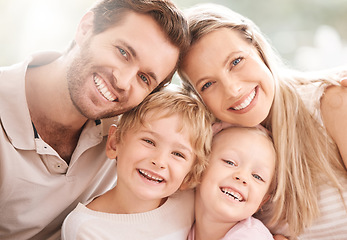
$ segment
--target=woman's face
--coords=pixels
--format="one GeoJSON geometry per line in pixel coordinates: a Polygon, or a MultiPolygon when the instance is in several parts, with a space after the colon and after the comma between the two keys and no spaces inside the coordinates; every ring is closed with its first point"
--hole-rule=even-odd
{"type": "Polygon", "coordinates": [[[254,126],[260,123],[268,116],[274,97],[274,80],[272,74],[263,61],[254,46],[248,43],[237,31],[225,28],[221,28],[206,35],[193,45],[183,62],[182,72],[186,75],[209,109],[217,118],[225,122],[246,126],[254,126]]]}

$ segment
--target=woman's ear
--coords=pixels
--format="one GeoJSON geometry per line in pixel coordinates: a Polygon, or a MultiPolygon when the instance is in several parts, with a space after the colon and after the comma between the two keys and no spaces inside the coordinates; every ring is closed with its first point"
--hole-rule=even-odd
{"type": "Polygon", "coordinates": [[[93,28],[94,13],[92,12],[87,12],[82,18],[78,26],[76,33],[75,40],[77,44],[77,45],[81,45],[85,40],[86,39],[92,34],[93,28]]]}
{"type": "Polygon", "coordinates": [[[111,125],[109,129],[107,142],[106,145],[106,153],[107,157],[111,159],[115,159],[116,157],[116,146],[118,142],[117,141],[116,133],[117,127],[116,125],[111,125]]]}

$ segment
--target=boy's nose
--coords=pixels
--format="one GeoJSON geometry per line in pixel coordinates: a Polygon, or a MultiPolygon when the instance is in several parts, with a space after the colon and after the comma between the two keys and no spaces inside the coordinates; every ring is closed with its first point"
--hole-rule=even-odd
{"type": "Polygon", "coordinates": [[[152,159],[152,164],[161,169],[165,169],[165,167],[163,163],[164,162],[157,159],[156,160],[152,159]]]}

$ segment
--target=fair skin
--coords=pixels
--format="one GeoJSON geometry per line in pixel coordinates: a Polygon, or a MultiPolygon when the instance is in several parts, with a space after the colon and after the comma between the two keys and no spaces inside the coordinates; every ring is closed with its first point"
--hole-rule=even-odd
{"type": "MultiPolygon", "coordinates": [[[[184,60],[183,71],[188,77],[194,87],[201,96],[204,102],[211,111],[217,118],[226,123],[245,126],[255,126],[262,123],[269,113],[274,97],[274,80],[269,70],[258,54],[256,49],[235,31],[225,28],[223,28],[207,34],[194,44],[184,60]],[[256,89],[256,93],[253,98],[254,89],[256,89]]],[[[347,143],[347,131],[345,127],[345,121],[347,114],[347,98],[346,89],[341,87],[331,87],[326,92],[321,103],[321,112],[324,124],[327,130],[336,143],[339,149],[345,165],[347,166],[347,152],[345,147],[347,143]]],[[[347,81],[342,79],[342,84],[347,81]]]]}
{"type": "Polygon", "coordinates": [[[157,23],[149,16],[132,12],[126,13],[121,23],[97,35],[92,35],[93,25],[93,13],[89,12],[81,20],[75,37],[76,45],[69,53],[46,65],[28,69],[26,76],[26,91],[28,106],[32,120],[41,138],[54,148],[65,161],[69,162],[76,145],[83,126],[88,119],[98,119],[110,117],[121,114],[137,105],[171,73],[175,67],[179,53],[179,49],[170,43],[157,23]]]}
{"type": "Polygon", "coordinates": [[[347,111],[347,89],[341,87],[335,86],[333,87],[329,87],[326,91],[322,98],[321,103],[321,111],[324,124],[328,132],[333,139],[337,145],[342,158],[344,162],[345,166],[347,166],[347,148],[346,150],[347,142],[347,130],[345,126],[346,125],[347,111]]]}
{"type": "Polygon", "coordinates": [[[271,73],[260,57],[256,49],[242,38],[239,33],[226,28],[222,28],[206,35],[193,45],[184,61],[182,70],[188,77],[193,86],[202,97],[204,102],[213,114],[219,119],[225,122],[246,126],[255,126],[264,120],[268,114],[270,110],[274,96],[274,81],[271,73]]]}
{"type": "Polygon", "coordinates": [[[200,185],[197,189],[196,198],[196,240],[212,239],[221,239],[234,226],[240,221],[252,216],[266,201],[269,197],[269,188],[274,174],[275,164],[275,151],[271,142],[265,135],[245,129],[239,128],[229,128],[224,130],[214,137],[212,148],[212,152],[209,158],[209,164],[204,174],[200,185]]]}
{"type": "Polygon", "coordinates": [[[145,121],[151,123],[128,132],[124,139],[119,142],[116,138],[114,132],[116,127],[111,127],[106,150],[108,158],[117,158],[117,183],[116,187],[96,199],[88,205],[88,208],[103,212],[124,214],[144,212],[152,210],[163,204],[167,198],[178,190],[186,176],[190,171],[195,160],[195,155],[190,140],[188,132],[181,128],[181,119],[179,115],[174,115],[163,118],[153,118],[154,115],[149,115],[145,121]]]}

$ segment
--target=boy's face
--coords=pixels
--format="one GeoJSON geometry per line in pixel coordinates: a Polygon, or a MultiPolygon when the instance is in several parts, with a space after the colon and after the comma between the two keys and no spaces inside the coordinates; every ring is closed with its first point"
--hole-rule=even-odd
{"type": "MultiPolygon", "coordinates": [[[[180,187],[185,177],[190,171],[195,160],[195,154],[191,145],[189,135],[186,130],[178,131],[181,123],[181,119],[178,115],[153,120],[153,118],[150,114],[145,121],[149,123],[147,126],[141,126],[135,130],[129,131],[121,142],[116,142],[116,140],[109,139],[110,145],[114,140],[115,146],[113,150],[107,149],[107,156],[113,155],[117,157],[117,187],[121,185],[128,190],[129,195],[140,200],[160,200],[176,192],[180,187]]],[[[115,138],[114,135],[109,138],[115,138]]]]}
{"type": "Polygon", "coordinates": [[[69,92],[71,99],[76,107],[83,116],[92,119],[100,119],[114,116],[125,112],[136,106],[163,81],[175,68],[179,53],[179,49],[175,46],[171,44],[157,23],[149,16],[129,11],[124,15],[122,20],[116,25],[97,35],[93,35],[93,14],[89,13],[82,20],[76,36],[76,44],[75,49],[71,51],[76,54],[69,67],[67,76],[69,92]]]}
{"type": "Polygon", "coordinates": [[[198,192],[199,201],[203,203],[204,209],[221,221],[226,222],[237,222],[246,218],[254,214],[259,208],[267,197],[268,190],[274,173],[275,163],[275,152],[271,142],[264,136],[258,133],[244,129],[226,129],[215,137],[212,147],[212,152],[209,161],[209,165],[203,176],[198,192]]]}

